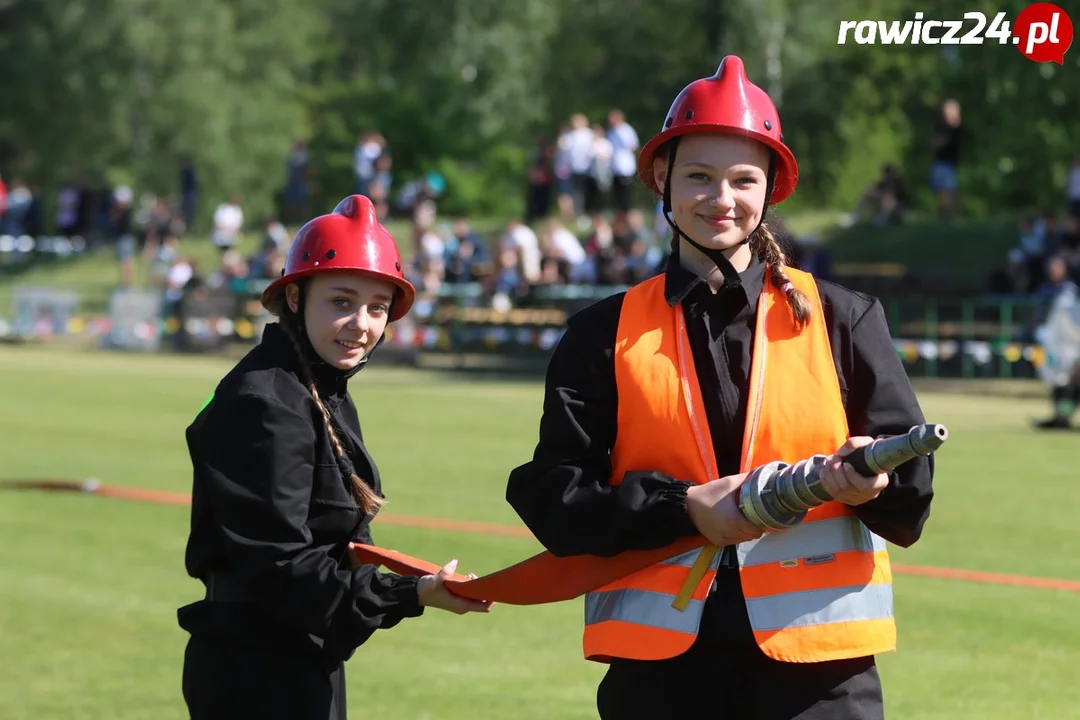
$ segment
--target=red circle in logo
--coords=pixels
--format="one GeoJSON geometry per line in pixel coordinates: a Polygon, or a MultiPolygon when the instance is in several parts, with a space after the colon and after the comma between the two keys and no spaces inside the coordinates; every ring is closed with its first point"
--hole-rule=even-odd
{"type": "Polygon", "coordinates": [[[1065,54],[1072,42],[1074,34],[1072,21],[1066,12],[1053,3],[1039,2],[1028,6],[1018,14],[1013,27],[1013,42],[1024,57],[1036,62],[1052,62],[1063,64],[1065,54]]]}

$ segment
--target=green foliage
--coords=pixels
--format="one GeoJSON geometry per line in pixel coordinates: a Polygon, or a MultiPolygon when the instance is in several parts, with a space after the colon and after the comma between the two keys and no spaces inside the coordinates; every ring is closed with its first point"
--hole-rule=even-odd
{"type": "Polygon", "coordinates": [[[304,128],[306,110],[295,95],[324,28],[316,9],[282,0],[229,0],[119,0],[109,3],[59,0],[17,4],[5,12],[21,31],[9,35],[0,49],[0,67],[13,68],[12,85],[5,86],[7,122],[0,146],[8,150],[5,175],[25,174],[46,188],[46,201],[57,184],[79,172],[90,182],[126,182],[157,193],[175,193],[181,156],[190,154],[199,169],[205,214],[230,192],[242,193],[252,218],[270,209],[272,194],[283,178],[283,157],[290,138],[304,128]]]}
{"type": "Polygon", "coordinates": [[[448,193],[439,201],[440,211],[444,216],[508,217],[521,214],[526,189],[525,176],[528,154],[520,147],[505,143],[491,147],[479,162],[460,161],[447,156],[440,158],[435,165],[436,170],[442,174],[447,183],[448,193]]]}

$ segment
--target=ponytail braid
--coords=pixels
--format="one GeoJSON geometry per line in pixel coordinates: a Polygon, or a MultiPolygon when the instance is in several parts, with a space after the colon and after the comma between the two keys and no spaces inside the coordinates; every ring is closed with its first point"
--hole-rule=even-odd
{"type": "Polygon", "coordinates": [[[786,256],[780,245],[773,235],[768,223],[763,223],[750,240],[752,252],[766,262],[772,283],[784,292],[788,304],[793,314],[795,327],[800,329],[809,321],[812,310],[810,302],[806,295],[792,285],[785,272],[786,256]]]}
{"type": "Polygon", "coordinates": [[[282,315],[280,324],[289,339],[299,359],[306,385],[322,415],[325,427],[337,462],[343,478],[349,481],[352,494],[364,514],[368,515],[378,510],[384,503],[383,499],[366,483],[358,477],[335,429],[331,416],[318,391],[309,365],[310,361],[309,355],[300,339],[300,330],[293,314],[282,315]]]}

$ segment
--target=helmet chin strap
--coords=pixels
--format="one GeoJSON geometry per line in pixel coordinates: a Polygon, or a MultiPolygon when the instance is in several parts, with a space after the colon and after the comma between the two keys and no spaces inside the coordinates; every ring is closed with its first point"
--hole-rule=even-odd
{"type": "MultiPolygon", "coordinates": [[[[741,287],[742,283],[738,272],[721,249],[704,246],[688,236],[677,224],[672,216],[670,180],[673,174],[675,156],[680,138],[674,138],[669,142],[667,180],[664,184],[663,201],[663,213],[676,238],[682,238],[711,260],[724,276],[724,286],[732,288],[741,287]]],[[[768,171],[764,206],[757,227],[734,247],[748,243],[761,227],[765,219],[774,185],[775,169],[775,153],[770,151],[770,162],[768,171]]]]}

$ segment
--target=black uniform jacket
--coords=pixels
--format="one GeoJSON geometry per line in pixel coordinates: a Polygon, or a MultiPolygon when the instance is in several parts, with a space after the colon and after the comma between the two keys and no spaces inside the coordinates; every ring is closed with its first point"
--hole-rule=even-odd
{"type": "MultiPolygon", "coordinates": [[[[222,616],[229,615],[232,633],[242,623],[257,633],[268,632],[308,639],[323,647],[323,654],[346,658],[377,629],[393,627],[404,618],[421,615],[414,578],[381,573],[371,564],[351,569],[346,550],[350,541],[372,544],[368,518],[362,515],[338,467],[320,411],[306,384],[288,337],[275,323],[267,326],[262,340],[217,386],[213,400],[197,417],[186,433],[194,474],[191,526],[185,565],[190,576],[208,581],[212,573],[223,602],[201,601],[180,610],[180,624],[193,633],[223,626],[222,616]]],[[[355,405],[347,392],[348,375],[319,363],[312,367],[318,388],[357,475],[382,495],[379,472],[364,446],[355,405]]]]}
{"type": "MultiPolygon", "coordinates": [[[[619,486],[610,485],[610,454],[616,435],[618,397],[614,374],[613,351],[624,294],[617,294],[572,315],[549,364],[539,439],[532,460],[511,472],[505,497],[537,538],[551,553],[561,556],[584,554],[611,556],[627,550],[660,548],[683,536],[699,534],[687,515],[686,494],[691,482],[646,469],[627,473],[619,486]]],[[[665,294],[671,306],[681,302],[721,476],[739,473],[757,302],[764,282],[765,265],[756,259],[741,275],[742,287],[722,287],[714,295],[704,281],[682,268],[674,254],[665,275],[665,294]]],[[[851,435],[881,436],[902,433],[925,421],[907,376],[892,343],[881,304],[875,299],[829,282],[817,280],[851,435]]],[[[889,485],[877,498],[853,510],[870,529],[887,540],[904,547],[915,543],[927,518],[932,497],[933,457],[914,459],[892,472],[889,485]]],[[[723,552],[724,565],[736,563],[731,547],[723,552]]],[[[814,408],[806,407],[807,422],[813,422],[814,408]]],[[[821,448],[825,454],[838,448],[821,448]]]]}

